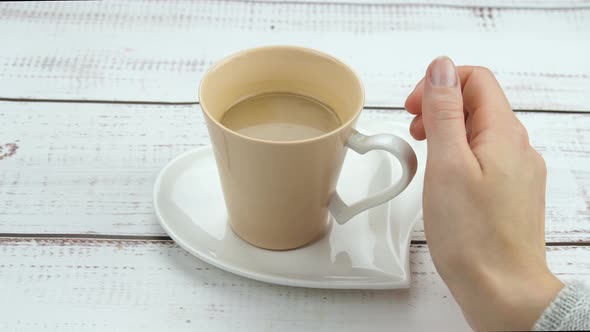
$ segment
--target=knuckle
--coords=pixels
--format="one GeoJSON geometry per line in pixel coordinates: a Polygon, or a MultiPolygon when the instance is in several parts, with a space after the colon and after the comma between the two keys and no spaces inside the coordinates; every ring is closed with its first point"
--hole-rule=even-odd
{"type": "Polygon", "coordinates": [[[513,141],[518,146],[527,150],[530,146],[529,141],[529,137],[527,129],[519,121],[515,121],[512,125],[506,128],[508,138],[513,141]]]}
{"type": "Polygon", "coordinates": [[[536,151],[534,150],[533,149],[534,153],[535,163],[536,169],[542,176],[546,176],[547,174],[547,167],[546,162],[542,155],[536,151]]]}
{"type": "Polygon", "coordinates": [[[481,66],[479,66],[475,68],[474,71],[476,74],[486,78],[491,78],[495,79],[495,76],[493,72],[489,68],[481,66]]]}
{"type": "Polygon", "coordinates": [[[458,120],[464,120],[464,114],[463,112],[448,108],[441,108],[436,111],[433,114],[436,119],[441,121],[458,120]]]}
{"type": "Polygon", "coordinates": [[[529,142],[529,137],[527,129],[521,124],[519,123],[515,125],[515,129],[514,132],[516,136],[516,137],[521,143],[525,143],[528,144],[529,142]]]}
{"type": "Polygon", "coordinates": [[[449,96],[437,96],[431,100],[429,107],[433,116],[441,120],[463,119],[464,115],[462,105],[456,98],[452,98],[449,96]]]}

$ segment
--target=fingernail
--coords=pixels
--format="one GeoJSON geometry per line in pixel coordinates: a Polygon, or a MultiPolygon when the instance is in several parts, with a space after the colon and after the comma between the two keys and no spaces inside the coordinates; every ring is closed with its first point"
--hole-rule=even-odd
{"type": "Polygon", "coordinates": [[[455,67],[452,61],[446,56],[436,58],[431,64],[430,67],[430,79],[431,83],[435,86],[446,87],[452,87],[456,85],[457,80],[457,76],[455,67]]]}

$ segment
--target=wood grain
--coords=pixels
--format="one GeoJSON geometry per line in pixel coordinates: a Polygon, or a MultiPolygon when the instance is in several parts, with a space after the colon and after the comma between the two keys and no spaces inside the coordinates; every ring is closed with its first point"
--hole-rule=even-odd
{"type": "MultiPolygon", "coordinates": [[[[0,136],[1,151],[13,151],[0,160],[0,233],[93,234],[156,236],[165,235],[154,216],[151,197],[152,187],[158,172],[172,158],[195,147],[209,144],[206,128],[198,105],[171,106],[153,105],[0,102],[0,121],[3,129],[0,136]]],[[[590,116],[580,114],[519,112],[518,116],[528,129],[532,144],[545,156],[548,168],[547,203],[547,239],[551,242],[590,242],[590,142],[590,116]]],[[[364,110],[361,120],[409,123],[411,117],[402,111],[388,110],[364,110]]],[[[424,241],[423,230],[419,224],[412,239],[424,241]]]]}
{"type": "Polygon", "coordinates": [[[428,62],[442,53],[452,56],[458,64],[477,64],[492,67],[516,109],[590,111],[590,67],[587,60],[590,56],[590,47],[586,40],[590,30],[590,8],[587,1],[515,1],[469,2],[461,0],[432,4],[427,2],[378,1],[367,5],[354,0],[341,3],[334,1],[223,1],[84,2],[0,3],[0,34],[5,36],[0,57],[0,97],[6,98],[189,102],[197,100],[196,89],[201,76],[213,62],[239,49],[268,44],[291,44],[318,48],[342,58],[360,73],[367,89],[367,106],[402,106],[404,98],[423,74],[428,62]]]}
{"type": "MultiPolygon", "coordinates": [[[[224,330],[239,331],[335,331],[359,331],[370,321],[370,331],[389,331],[393,328],[408,331],[430,330],[434,326],[443,331],[468,331],[459,310],[446,287],[436,273],[427,249],[422,245],[414,245],[411,249],[412,285],[411,289],[398,291],[322,290],[287,287],[265,284],[226,273],[196,259],[170,241],[80,240],[66,239],[23,239],[5,238],[0,240],[0,298],[0,328],[5,331],[137,331],[196,331],[224,330]]],[[[579,279],[590,280],[590,247],[550,247],[547,253],[549,264],[554,273],[564,280],[579,279]]]]}

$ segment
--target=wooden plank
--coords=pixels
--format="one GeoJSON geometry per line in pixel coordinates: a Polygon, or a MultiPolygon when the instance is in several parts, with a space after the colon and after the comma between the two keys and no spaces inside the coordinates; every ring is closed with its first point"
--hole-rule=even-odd
{"type": "MultiPolygon", "coordinates": [[[[2,312],[0,323],[1,330],[52,331],[163,331],[211,331],[215,330],[248,331],[274,330],[279,331],[358,331],[370,325],[370,331],[423,331],[427,330],[462,331],[468,330],[460,311],[443,282],[436,273],[425,245],[414,245],[411,249],[412,285],[410,289],[393,291],[357,290],[318,290],[270,285],[236,276],[217,269],[191,256],[170,241],[150,241],[55,239],[25,239],[5,238],[0,240],[0,308],[2,312]]],[[[590,281],[590,247],[549,247],[547,254],[551,269],[563,280],[580,279],[590,281]]]]}
{"type": "MultiPolygon", "coordinates": [[[[239,49],[270,44],[292,44],[316,48],[340,57],[359,72],[366,86],[368,106],[402,106],[404,98],[423,74],[426,66],[436,55],[449,54],[460,64],[476,64],[488,66],[494,70],[516,109],[590,111],[590,67],[587,60],[590,56],[590,45],[586,42],[590,29],[590,9],[587,1],[566,1],[554,9],[508,8],[532,3],[510,1],[502,8],[485,6],[483,0],[472,4],[459,0],[440,5],[386,1],[375,4],[320,2],[234,1],[217,1],[115,2],[53,2],[0,4],[0,35],[4,36],[0,62],[0,97],[14,98],[155,101],[184,102],[197,101],[196,89],[201,76],[214,61],[239,49]]],[[[535,1],[531,6],[552,7],[559,2],[535,1]]]]}
{"type": "MultiPolygon", "coordinates": [[[[0,233],[64,233],[130,235],[164,235],[153,213],[151,193],[154,181],[160,169],[175,156],[192,148],[209,144],[206,128],[198,105],[171,106],[151,105],[60,103],[24,103],[0,102],[0,119],[3,129],[0,133],[0,233]]],[[[544,156],[548,166],[547,207],[547,241],[590,242],[590,115],[580,114],[519,112],[518,115],[528,129],[532,143],[544,156]]],[[[403,111],[389,110],[365,110],[360,121],[375,120],[383,122],[409,123],[411,117],[403,111]]],[[[419,224],[414,235],[414,240],[424,240],[423,229],[419,224]]]]}
{"type": "MultiPolygon", "coordinates": [[[[383,5],[389,5],[393,4],[400,5],[416,4],[444,6],[478,6],[496,8],[582,8],[590,6],[590,0],[441,0],[437,1],[431,0],[373,0],[369,1],[365,0],[322,0],[321,3],[344,4],[360,4],[383,5]]],[[[289,0],[289,2],[296,3],[317,3],[317,0],[289,0]]],[[[251,2],[266,2],[273,3],[278,0],[254,0],[251,2]]]]}

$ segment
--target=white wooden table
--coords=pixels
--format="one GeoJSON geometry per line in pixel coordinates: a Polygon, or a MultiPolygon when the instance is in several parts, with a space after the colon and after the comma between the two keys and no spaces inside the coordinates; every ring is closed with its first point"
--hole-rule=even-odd
{"type": "Polygon", "coordinates": [[[590,1],[513,0],[381,1],[338,0],[178,1],[153,2],[0,3],[0,331],[304,331],[467,330],[458,307],[434,269],[425,243],[422,225],[416,227],[411,248],[412,288],[399,291],[347,291],[294,288],[265,284],[226,273],[190,256],[171,241],[159,226],[152,211],[151,190],[157,173],[173,156],[209,143],[195,91],[202,73],[214,61],[238,49],[267,44],[294,44],[317,48],[343,58],[360,73],[367,89],[367,114],[392,122],[410,122],[402,107],[404,99],[421,76],[430,60],[439,54],[448,54],[459,64],[481,64],[493,69],[530,135],[532,143],[545,157],[548,167],[547,206],[547,256],[551,269],[562,279],[590,279],[590,53],[590,1]]]}

